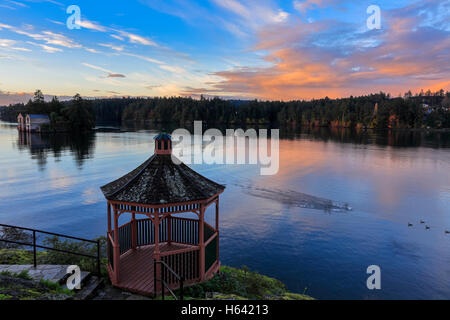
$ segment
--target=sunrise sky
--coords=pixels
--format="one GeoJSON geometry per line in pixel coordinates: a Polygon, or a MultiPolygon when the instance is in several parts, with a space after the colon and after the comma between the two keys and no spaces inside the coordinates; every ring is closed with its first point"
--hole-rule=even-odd
{"type": "Polygon", "coordinates": [[[90,97],[129,96],[209,96],[287,100],[358,95],[382,91],[397,95],[410,89],[414,92],[421,89],[450,90],[450,0],[405,1],[380,0],[376,1],[300,0],[289,1],[261,0],[202,0],[80,1],[1,0],[0,5],[0,105],[29,100],[29,94],[39,87],[47,95],[72,96],[76,93],[90,97]],[[366,25],[368,5],[377,4],[381,9],[381,30],[369,30],[366,25]],[[67,6],[77,4],[81,10],[81,29],[67,29],[67,6]]]}

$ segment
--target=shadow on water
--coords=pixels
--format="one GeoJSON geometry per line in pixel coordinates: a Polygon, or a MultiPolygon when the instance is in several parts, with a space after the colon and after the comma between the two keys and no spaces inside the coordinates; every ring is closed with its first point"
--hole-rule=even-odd
{"type": "Polygon", "coordinates": [[[81,168],[85,160],[92,157],[95,144],[95,134],[91,132],[89,133],[82,133],[72,134],[66,133],[50,134],[38,133],[18,132],[18,136],[17,145],[19,150],[29,150],[32,159],[36,159],[40,170],[44,170],[46,166],[48,156],[52,154],[55,159],[60,160],[64,153],[69,152],[73,155],[75,161],[78,167],[81,168]]]}

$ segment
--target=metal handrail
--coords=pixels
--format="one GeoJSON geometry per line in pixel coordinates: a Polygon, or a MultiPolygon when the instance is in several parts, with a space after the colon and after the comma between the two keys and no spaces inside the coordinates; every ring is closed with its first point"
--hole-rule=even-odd
{"type": "Polygon", "coordinates": [[[16,226],[3,224],[0,224],[0,227],[12,228],[21,230],[32,231],[33,233],[33,243],[29,243],[16,241],[12,240],[0,239],[1,243],[2,242],[17,244],[23,246],[29,246],[33,247],[33,259],[34,267],[37,268],[37,248],[71,254],[85,257],[95,259],[97,260],[97,273],[100,277],[101,273],[100,268],[100,240],[92,240],[76,237],[55,233],[35,229],[16,226]],[[97,255],[93,255],[55,248],[40,245],[36,244],[36,233],[40,233],[50,235],[87,242],[92,243],[97,245],[97,255]]]}
{"type": "Polygon", "coordinates": [[[184,298],[184,277],[183,277],[179,275],[168,265],[163,261],[156,261],[155,259],[154,264],[154,294],[156,298],[157,290],[157,281],[160,281],[162,285],[161,286],[161,297],[163,301],[165,297],[165,289],[167,289],[172,296],[177,300],[183,300],[184,298]],[[180,284],[180,297],[178,298],[175,294],[170,288],[167,282],[166,282],[162,275],[163,273],[161,269],[161,278],[157,278],[157,264],[159,264],[163,267],[164,267],[171,273],[176,277],[180,284]]]}

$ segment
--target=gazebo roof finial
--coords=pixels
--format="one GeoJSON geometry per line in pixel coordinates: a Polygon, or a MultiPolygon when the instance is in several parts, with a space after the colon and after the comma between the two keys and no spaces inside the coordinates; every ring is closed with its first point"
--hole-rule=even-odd
{"type": "Polygon", "coordinates": [[[155,136],[154,138],[155,142],[155,154],[162,155],[170,155],[172,152],[172,143],[171,136],[167,133],[164,131],[155,136]]]}

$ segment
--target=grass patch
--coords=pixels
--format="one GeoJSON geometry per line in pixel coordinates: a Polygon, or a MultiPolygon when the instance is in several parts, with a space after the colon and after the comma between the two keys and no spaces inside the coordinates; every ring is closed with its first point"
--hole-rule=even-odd
{"type": "Polygon", "coordinates": [[[0,300],[8,300],[12,298],[12,296],[3,294],[0,293],[0,300]]]}
{"type": "MultiPolygon", "coordinates": [[[[33,251],[29,250],[19,249],[0,249],[0,264],[14,265],[33,264],[33,251]]],[[[37,251],[37,262],[42,265],[45,261],[45,258],[47,253],[44,251],[37,251]]]]}
{"type": "Polygon", "coordinates": [[[288,291],[283,283],[277,279],[266,276],[250,270],[249,268],[244,266],[240,269],[230,267],[226,266],[222,266],[220,270],[221,272],[208,281],[185,288],[184,295],[200,299],[205,299],[206,293],[217,292],[215,299],[254,299],[258,300],[262,299],[287,300],[303,300],[314,299],[306,295],[293,293],[288,291]]]}
{"type": "Polygon", "coordinates": [[[4,271],[0,272],[0,275],[14,277],[26,280],[32,280],[32,278],[29,274],[27,270],[24,270],[19,273],[12,273],[9,271],[4,271]]]}
{"type": "Polygon", "coordinates": [[[32,280],[32,278],[29,274],[27,270],[24,270],[22,271],[19,273],[14,275],[17,277],[25,280],[32,280]]]}
{"type": "Polygon", "coordinates": [[[65,288],[61,287],[58,283],[47,280],[41,279],[40,282],[40,284],[49,289],[53,292],[51,293],[61,293],[69,295],[73,295],[75,293],[67,288],[65,288]]]}

